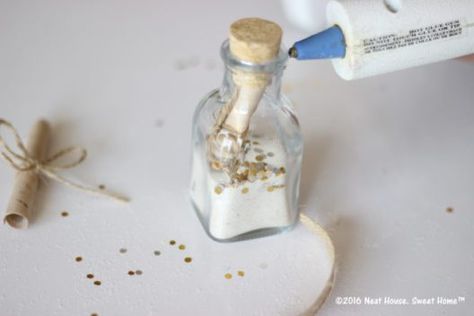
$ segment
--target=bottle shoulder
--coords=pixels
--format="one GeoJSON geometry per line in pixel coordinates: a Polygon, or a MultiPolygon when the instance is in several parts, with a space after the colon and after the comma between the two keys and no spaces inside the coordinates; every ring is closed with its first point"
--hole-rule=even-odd
{"type": "MultiPolygon", "coordinates": [[[[250,130],[260,130],[264,125],[267,132],[271,130],[277,132],[279,138],[290,140],[293,144],[303,144],[303,139],[297,114],[293,105],[290,99],[281,93],[277,98],[273,95],[263,95],[255,111],[252,115],[250,121],[250,130]]],[[[214,89],[205,95],[201,100],[196,108],[193,120],[194,125],[203,135],[209,133],[215,125],[215,123],[223,108],[231,102],[232,97],[221,93],[223,91],[219,89],[214,89]]]]}
{"type": "MultiPolygon", "coordinates": [[[[276,111],[275,112],[281,111],[291,116],[295,123],[299,125],[295,108],[293,103],[290,98],[283,94],[280,94],[278,98],[264,94],[261,101],[257,107],[257,110],[263,108],[268,112],[276,111]]],[[[231,102],[232,96],[226,93],[222,93],[222,89],[217,88],[210,91],[202,97],[197,106],[194,113],[197,114],[203,111],[207,111],[210,109],[215,109],[223,106],[231,102]]]]}

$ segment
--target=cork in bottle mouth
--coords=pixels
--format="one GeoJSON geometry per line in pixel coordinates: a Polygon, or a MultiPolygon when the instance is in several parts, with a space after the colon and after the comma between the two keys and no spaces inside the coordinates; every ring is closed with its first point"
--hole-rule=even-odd
{"type": "Polygon", "coordinates": [[[276,58],[279,54],[282,35],[282,30],[280,26],[274,22],[258,18],[243,18],[232,23],[229,30],[229,46],[231,54],[237,58],[243,61],[254,64],[261,64],[266,63],[276,58]]]}

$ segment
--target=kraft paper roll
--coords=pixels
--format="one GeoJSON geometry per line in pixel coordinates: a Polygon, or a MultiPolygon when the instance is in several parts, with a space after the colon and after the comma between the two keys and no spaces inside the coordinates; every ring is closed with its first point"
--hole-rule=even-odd
{"type": "MultiPolygon", "coordinates": [[[[5,223],[14,228],[23,229],[27,228],[32,214],[35,198],[39,184],[39,173],[34,169],[26,171],[18,171],[15,178],[13,190],[4,217],[4,223],[5,223]]],[[[27,145],[27,150],[32,158],[41,162],[45,157],[47,153],[47,147],[50,130],[48,122],[44,120],[40,120],[35,124],[30,133],[27,145]]]]}

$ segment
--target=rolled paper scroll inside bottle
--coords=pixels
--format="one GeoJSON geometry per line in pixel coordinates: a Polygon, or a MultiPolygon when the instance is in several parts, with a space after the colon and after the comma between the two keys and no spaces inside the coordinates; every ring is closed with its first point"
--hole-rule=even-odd
{"type": "MultiPolygon", "coordinates": [[[[208,147],[209,160],[227,172],[233,178],[243,154],[246,134],[250,123],[251,118],[264,94],[266,88],[271,81],[272,74],[255,70],[249,68],[245,70],[236,68],[232,70],[232,79],[236,87],[229,103],[219,113],[214,132],[209,136],[208,147]]],[[[280,48],[282,33],[280,26],[273,22],[258,18],[245,18],[232,23],[229,32],[229,44],[230,52],[235,58],[251,65],[263,65],[275,59],[278,55],[280,48]]]]}
{"type": "MultiPolygon", "coordinates": [[[[23,229],[27,228],[33,212],[33,208],[36,194],[38,190],[40,174],[34,169],[18,171],[17,172],[14,182],[13,190],[8,204],[3,222],[14,228],[23,229]]],[[[26,148],[31,158],[38,161],[42,161],[46,157],[47,151],[48,140],[50,132],[50,128],[48,122],[44,120],[36,122],[29,135],[28,142],[26,148]]]]}

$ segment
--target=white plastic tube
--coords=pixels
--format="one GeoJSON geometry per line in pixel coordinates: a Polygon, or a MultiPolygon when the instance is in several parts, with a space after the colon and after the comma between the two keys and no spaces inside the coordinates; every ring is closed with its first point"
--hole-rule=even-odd
{"type": "Polygon", "coordinates": [[[333,64],[336,71],[341,77],[348,80],[370,76],[458,57],[469,54],[474,53],[474,0],[333,0],[328,3],[327,10],[328,26],[338,25],[343,31],[346,44],[346,54],[344,58],[333,59],[333,64]]]}

